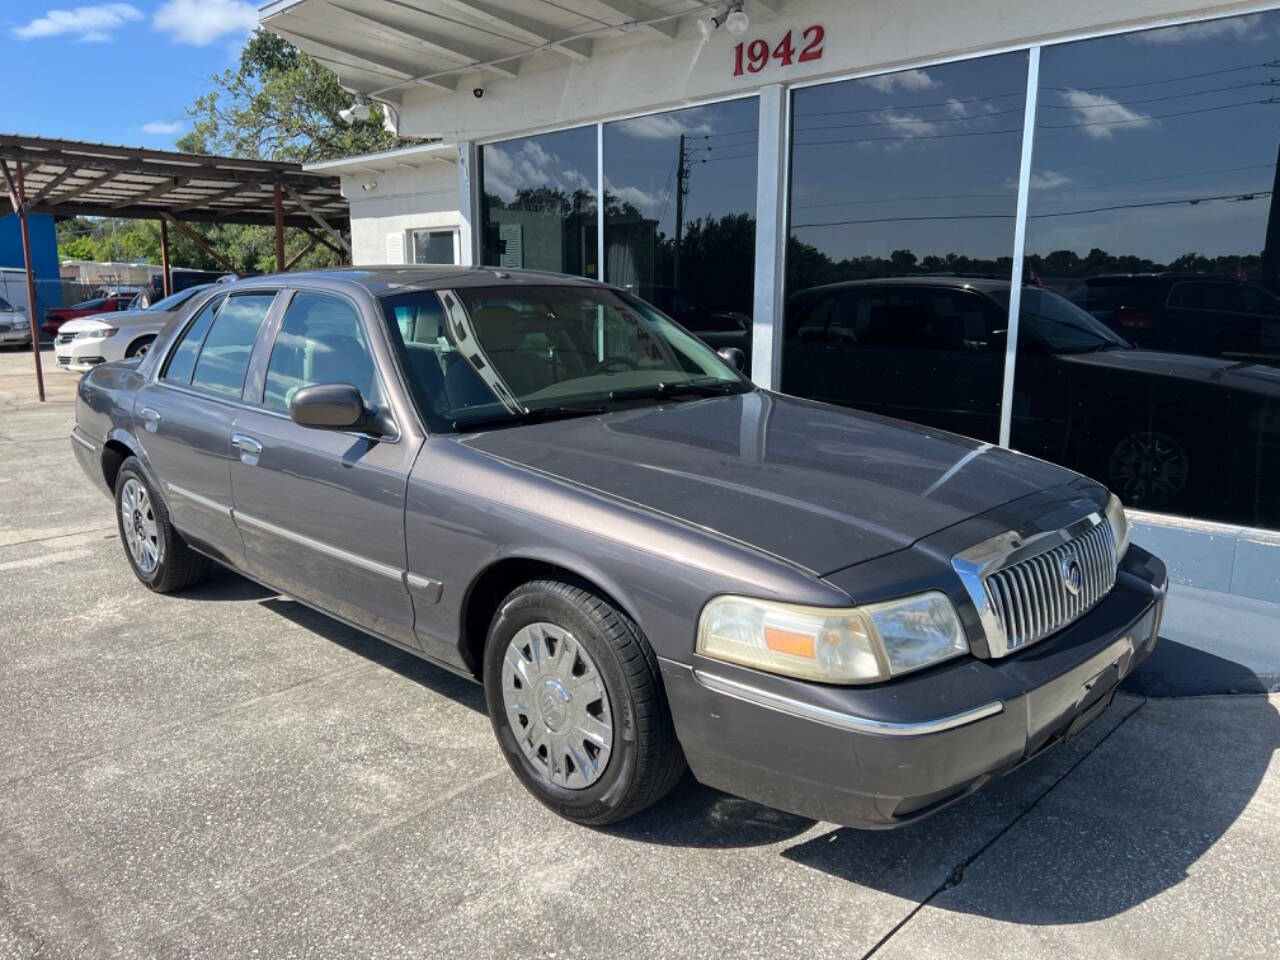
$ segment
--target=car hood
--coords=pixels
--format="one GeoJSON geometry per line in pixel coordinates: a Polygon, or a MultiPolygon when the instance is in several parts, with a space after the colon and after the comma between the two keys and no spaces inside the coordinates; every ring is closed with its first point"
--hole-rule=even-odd
{"type": "Polygon", "coordinates": [[[1119,372],[1147,374],[1187,382],[1207,384],[1280,396],[1280,367],[1233,359],[1154,351],[1136,348],[1111,350],[1082,354],[1059,354],[1059,359],[1070,364],[1119,372]]]}
{"type": "Polygon", "coordinates": [[[744,394],[489,431],[459,438],[463,443],[501,459],[633,503],[734,539],[822,575],[908,546],[920,538],[1012,500],[1077,478],[1070,471],[963,437],[878,416],[759,391],[744,394]]]}
{"type": "Polygon", "coordinates": [[[60,333],[70,334],[86,330],[115,326],[115,315],[110,315],[111,322],[102,314],[93,314],[66,321],[60,328],[60,333]]]}

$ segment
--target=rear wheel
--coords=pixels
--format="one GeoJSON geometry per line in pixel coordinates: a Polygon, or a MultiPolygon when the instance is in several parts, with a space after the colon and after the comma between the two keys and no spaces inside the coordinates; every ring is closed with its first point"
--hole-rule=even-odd
{"type": "Polygon", "coordinates": [[[656,658],[634,621],[585,584],[566,579],[543,579],[522,585],[505,598],[491,624],[485,653],[484,678],[489,714],[500,745],[515,774],[536,798],[563,817],[587,825],[603,825],[625,819],[665,796],[686,769],[660,682],[656,658]]]}
{"type": "Polygon", "coordinates": [[[179,590],[195,584],[206,576],[211,566],[209,559],[191,549],[171,525],[166,506],[146,477],[137,458],[129,457],[122,464],[117,475],[115,490],[118,527],[127,558],[137,578],[150,589],[163,593],[179,590]]]}

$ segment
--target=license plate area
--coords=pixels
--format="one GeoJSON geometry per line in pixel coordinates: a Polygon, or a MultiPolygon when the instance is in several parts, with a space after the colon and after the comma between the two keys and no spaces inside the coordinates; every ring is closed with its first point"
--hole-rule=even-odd
{"type": "Polygon", "coordinates": [[[1063,740],[1069,740],[1078,735],[1104,712],[1112,704],[1121,676],[1120,661],[1116,661],[1083,685],[1081,699],[1078,706],[1076,715],[1063,734],[1063,740]]]}

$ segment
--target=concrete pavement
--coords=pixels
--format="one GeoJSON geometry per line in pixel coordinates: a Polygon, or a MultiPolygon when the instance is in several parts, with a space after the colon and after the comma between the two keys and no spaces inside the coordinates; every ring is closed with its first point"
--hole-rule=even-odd
{"type": "Polygon", "coordinates": [[[29,354],[0,353],[0,937],[0,957],[840,957],[1124,957],[1275,956],[1280,954],[1280,696],[1159,699],[1126,694],[1082,736],[937,816],[904,831],[868,834],[783,814],[686,782],[665,803],[614,829],[588,830],[562,822],[529,798],[510,775],[493,741],[478,688],[225,572],[180,597],[153,596],[134,581],[117,541],[110,505],[81,475],[67,444],[74,377],[50,370],[51,404],[31,403],[29,354]]]}

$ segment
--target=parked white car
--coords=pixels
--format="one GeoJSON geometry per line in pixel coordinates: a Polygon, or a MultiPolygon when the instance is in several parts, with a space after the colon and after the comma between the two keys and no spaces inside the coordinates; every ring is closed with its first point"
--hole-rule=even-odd
{"type": "Polygon", "coordinates": [[[197,294],[210,285],[192,286],[158,301],[147,308],[91,315],[67,321],[59,328],[54,345],[57,366],[61,369],[78,372],[86,371],[101,363],[144,355],[164,325],[197,294]]]}
{"type": "Polygon", "coordinates": [[[0,346],[5,346],[13,344],[29,344],[31,337],[31,330],[29,320],[23,311],[10,305],[5,299],[0,298],[0,346]]]}

